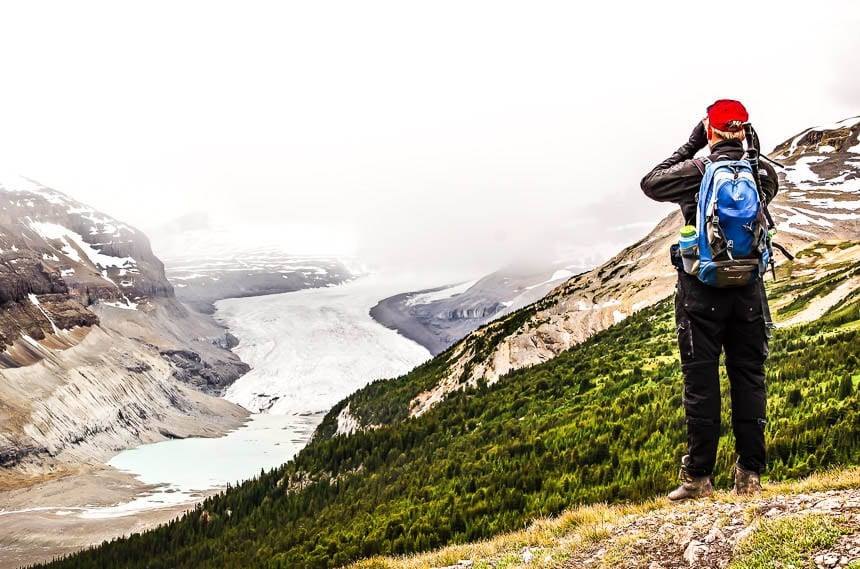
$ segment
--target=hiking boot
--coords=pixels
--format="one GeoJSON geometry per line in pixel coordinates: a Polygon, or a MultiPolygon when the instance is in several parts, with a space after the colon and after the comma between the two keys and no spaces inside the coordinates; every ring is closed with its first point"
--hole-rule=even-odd
{"type": "Polygon", "coordinates": [[[686,464],[688,456],[685,455],[682,460],[682,465],[679,472],[679,477],[682,483],[679,487],[669,493],[668,498],[672,501],[678,501],[710,496],[713,492],[713,487],[711,481],[710,476],[694,476],[687,471],[686,464]]]}
{"type": "Polygon", "coordinates": [[[734,490],[737,495],[753,495],[761,493],[762,489],[760,480],[760,476],[757,472],[744,469],[739,464],[735,464],[734,490]]]}

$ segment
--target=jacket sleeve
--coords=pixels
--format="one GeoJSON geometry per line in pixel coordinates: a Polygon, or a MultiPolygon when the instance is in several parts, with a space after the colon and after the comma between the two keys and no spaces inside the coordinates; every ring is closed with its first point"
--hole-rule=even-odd
{"type": "Polygon", "coordinates": [[[679,203],[689,198],[690,194],[698,191],[703,174],[693,159],[698,150],[693,143],[689,142],[680,147],[668,158],[660,163],[642,179],[640,185],[643,192],[648,197],[657,201],[679,203]]]}
{"type": "Polygon", "coordinates": [[[778,188],[779,182],[777,173],[769,163],[762,161],[760,161],[759,177],[765,198],[768,204],[772,201],[778,192],[778,188]]]}

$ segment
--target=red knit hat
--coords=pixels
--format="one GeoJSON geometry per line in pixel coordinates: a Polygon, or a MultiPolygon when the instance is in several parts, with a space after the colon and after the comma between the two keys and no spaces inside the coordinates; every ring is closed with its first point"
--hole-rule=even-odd
{"type": "Polygon", "coordinates": [[[722,131],[735,132],[743,129],[743,123],[747,122],[749,118],[748,113],[743,104],[736,100],[722,99],[715,102],[707,108],[707,113],[710,126],[715,129],[722,131]]]}

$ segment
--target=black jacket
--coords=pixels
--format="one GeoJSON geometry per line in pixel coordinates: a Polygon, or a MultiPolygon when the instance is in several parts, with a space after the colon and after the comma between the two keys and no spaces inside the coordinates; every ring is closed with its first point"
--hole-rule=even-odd
{"type": "MultiPolygon", "coordinates": [[[[701,147],[694,135],[671,156],[660,163],[641,180],[641,188],[645,195],[657,201],[675,203],[680,205],[686,224],[695,225],[698,190],[703,177],[704,165],[700,160],[692,158],[701,147]]],[[[734,140],[726,140],[715,144],[710,153],[710,159],[715,162],[720,159],[740,160],[744,152],[743,142],[734,140]]],[[[775,170],[764,161],[759,161],[759,173],[763,192],[768,203],[774,198],[778,190],[778,179],[775,170]]]]}

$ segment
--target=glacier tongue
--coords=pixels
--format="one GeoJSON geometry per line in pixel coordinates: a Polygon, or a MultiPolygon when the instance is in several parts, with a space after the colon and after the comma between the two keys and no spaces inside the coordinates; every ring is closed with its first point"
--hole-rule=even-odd
{"type": "Polygon", "coordinates": [[[277,414],[307,414],[326,410],[351,393],[374,379],[398,377],[430,357],[429,352],[418,344],[379,324],[370,317],[369,311],[381,298],[404,289],[402,283],[386,282],[379,275],[361,278],[343,285],[274,295],[218,301],[216,317],[241,339],[234,351],[253,368],[229,388],[224,397],[253,411],[277,414]]]}
{"type": "Polygon", "coordinates": [[[397,377],[430,357],[426,349],[374,321],[368,311],[379,300],[416,283],[385,282],[381,276],[370,276],[341,285],[273,295],[240,298],[218,301],[216,315],[241,341],[234,351],[253,368],[226,391],[225,398],[256,413],[245,426],[219,438],[189,438],[146,445],[119,453],[109,461],[112,466],[133,474],[142,482],[160,486],[150,494],[113,508],[91,509],[80,516],[109,517],[128,515],[169,504],[192,502],[198,499],[200,492],[250,478],[264,469],[272,468],[289,460],[307,443],[325,412],[336,403],[373,379],[397,377]]]}

